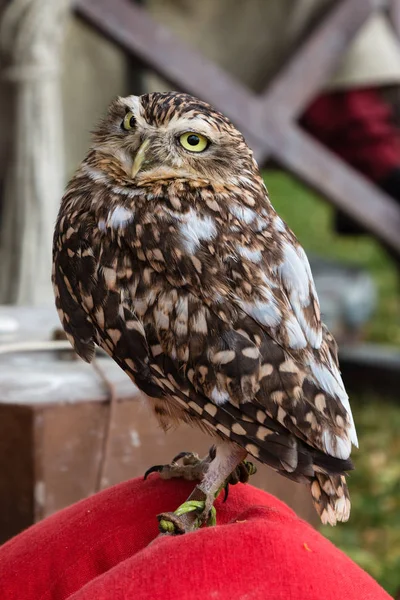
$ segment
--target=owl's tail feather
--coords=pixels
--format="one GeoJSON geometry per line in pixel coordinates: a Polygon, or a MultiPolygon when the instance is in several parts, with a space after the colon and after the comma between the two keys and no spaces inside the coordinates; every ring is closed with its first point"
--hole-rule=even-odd
{"type": "Polygon", "coordinates": [[[333,526],[340,521],[344,522],[349,519],[351,503],[345,477],[344,475],[328,475],[321,473],[315,473],[315,477],[311,483],[311,492],[314,505],[320,517],[323,524],[329,524],[333,526]]]}

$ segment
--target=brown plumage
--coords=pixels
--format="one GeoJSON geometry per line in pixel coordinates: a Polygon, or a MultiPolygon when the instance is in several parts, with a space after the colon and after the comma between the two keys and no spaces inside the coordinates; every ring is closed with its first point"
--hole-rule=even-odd
{"type": "Polygon", "coordinates": [[[181,93],[153,94],[116,99],[94,135],[94,143],[63,197],[55,232],[53,280],[60,319],[75,350],[83,359],[90,361],[97,343],[118,363],[149,398],[163,426],[171,419],[193,423],[231,443],[232,449],[239,447],[285,476],[310,485],[314,503],[324,523],[348,519],[350,504],[344,474],[353,467],[349,458],[352,443],[357,443],[349,402],[339,374],[335,341],[321,322],[318,300],[306,255],[293,234],[274,211],[253,156],[244,139],[227,118],[202,101],[181,93]]]}

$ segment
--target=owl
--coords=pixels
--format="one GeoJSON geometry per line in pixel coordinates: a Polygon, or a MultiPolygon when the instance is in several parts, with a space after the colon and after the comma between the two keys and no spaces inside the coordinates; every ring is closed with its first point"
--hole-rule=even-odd
{"type": "Polygon", "coordinates": [[[172,92],[117,98],[94,133],[92,146],[64,193],[55,229],[53,279],[57,310],[67,336],[79,356],[90,363],[97,344],[108,353],[142,391],[163,427],[182,422],[197,426],[214,438],[212,450],[203,460],[185,453],[183,464],[176,462],[157,468],[164,477],[180,476],[200,480],[186,502],[175,511],[158,515],[162,532],[185,533],[214,518],[213,499],[233,479],[245,480],[252,469],[245,457],[254,457],[289,479],[308,485],[315,506],[323,523],[335,524],[349,518],[350,502],[345,476],[352,467],[350,452],[357,438],[349,401],[339,373],[336,343],[321,320],[319,304],[307,256],[292,232],[274,210],[250,147],[229,119],[206,103],[187,94],[172,92]]]}

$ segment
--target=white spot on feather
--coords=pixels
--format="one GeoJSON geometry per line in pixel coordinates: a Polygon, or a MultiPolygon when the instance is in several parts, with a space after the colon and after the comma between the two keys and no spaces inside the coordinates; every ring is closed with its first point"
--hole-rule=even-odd
{"type": "Polygon", "coordinates": [[[208,330],[207,322],[205,312],[204,310],[201,310],[193,317],[191,327],[192,331],[196,333],[207,334],[208,330]]]}
{"type": "MultiPolygon", "coordinates": [[[[266,285],[267,287],[268,285],[269,290],[271,290],[278,287],[278,281],[280,280],[274,280],[270,278],[272,277],[267,276],[263,271],[261,274],[261,278],[266,285]]],[[[280,281],[279,284],[280,286],[280,281]]]]}
{"type": "Polygon", "coordinates": [[[325,450],[329,455],[345,460],[349,458],[351,451],[351,443],[350,439],[341,437],[333,433],[332,431],[325,429],[322,436],[322,439],[325,450]]]}
{"type": "Polygon", "coordinates": [[[283,246],[283,252],[284,260],[278,268],[278,270],[287,290],[295,299],[303,307],[308,305],[310,300],[309,291],[310,278],[304,263],[300,258],[292,244],[286,243],[283,246]]]}
{"type": "Polygon", "coordinates": [[[214,404],[208,403],[204,405],[204,408],[205,412],[206,412],[212,416],[215,416],[218,411],[217,407],[214,404]]]}
{"type": "Polygon", "coordinates": [[[331,371],[325,364],[318,363],[313,357],[309,362],[312,374],[316,382],[323,390],[339,400],[349,416],[350,424],[348,433],[351,441],[358,448],[358,440],[352,413],[348,396],[344,388],[342,380],[339,371],[334,367],[332,367],[333,374],[331,371]]]}
{"type": "Polygon", "coordinates": [[[211,356],[211,362],[214,364],[223,365],[233,361],[236,355],[234,351],[232,350],[223,350],[225,351],[220,351],[211,356]]]}
{"type": "Polygon", "coordinates": [[[252,347],[248,347],[243,349],[242,352],[243,356],[253,359],[257,359],[260,357],[260,353],[258,348],[254,346],[252,347]]]}
{"type": "Polygon", "coordinates": [[[89,178],[96,182],[101,183],[107,182],[107,174],[102,170],[101,169],[93,168],[86,163],[83,163],[81,168],[83,172],[89,176],[89,178]]]}
{"type": "Polygon", "coordinates": [[[183,238],[185,250],[190,254],[194,254],[199,246],[201,241],[209,241],[216,237],[217,231],[214,220],[210,216],[200,217],[197,212],[192,209],[190,209],[188,213],[181,217],[186,219],[180,224],[180,232],[183,238]]]}
{"type": "Polygon", "coordinates": [[[294,246],[288,242],[283,245],[283,261],[278,268],[278,272],[287,291],[292,308],[301,327],[308,340],[314,348],[319,348],[322,341],[322,330],[320,326],[316,329],[312,328],[307,321],[304,314],[303,309],[309,305],[313,300],[313,295],[316,299],[317,296],[308,260],[304,250],[300,247],[296,250],[294,246]]]}
{"type": "Polygon", "coordinates": [[[237,246],[237,249],[239,253],[242,257],[247,259],[255,263],[259,263],[260,262],[262,258],[262,254],[260,250],[253,250],[245,246],[237,246]]]}
{"type": "Polygon", "coordinates": [[[231,432],[227,427],[220,423],[219,422],[216,426],[216,429],[221,432],[228,437],[230,437],[231,433],[231,432]]]}
{"type": "Polygon", "coordinates": [[[212,390],[210,396],[211,400],[217,405],[221,405],[229,401],[229,396],[228,392],[221,390],[220,390],[215,386],[212,390]]]}
{"type": "Polygon", "coordinates": [[[274,220],[273,223],[276,230],[276,231],[280,232],[284,232],[286,231],[286,227],[284,222],[281,218],[281,217],[277,215],[274,220]]]}
{"type": "Polygon", "coordinates": [[[257,216],[256,212],[249,208],[242,206],[238,204],[232,204],[229,206],[229,210],[238,220],[247,224],[251,223],[257,216]]]}
{"type": "Polygon", "coordinates": [[[115,269],[110,267],[105,267],[105,265],[102,269],[104,280],[108,289],[111,290],[115,289],[117,276],[115,269]]]}
{"type": "Polygon", "coordinates": [[[107,221],[109,225],[114,228],[123,228],[133,221],[134,217],[134,211],[130,209],[127,209],[121,206],[118,206],[109,212],[107,221]]]}
{"type": "Polygon", "coordinates": [[[107,228],[118,229],[122,229],[134,221],[134,211],[126,208],[122,206],[118,206],[109,212],[106,220],[100,219],[98,223],[98,226],[101,231],[105,231],[107,228]]]}
{"type": "Polygon", "coordinates": [[[307,346],[307,342],[303,332],[296,318],[292,314],[286,319],[285,324],[286,332],[288,336],[289,346],[294,349],[301,349],[307,346]]]}
{"type": "Polygon", "coordinates": [[[330,504],[328,504],[324,510],[322,512],[320,516],[322,524],[327,525],[325,524],[329,524],[334,527],[337,523],[337,518],[334,510],[330,504]]]}
{"type": "Polygon", "coordinates": [[[301,312],[298,316],[298,320],[304,333],[307,339],[313,348],[318,349],[320,348],[322,341],[322,330],[320,327],[318,330],[310,326],[306,319],[301,312]]]}
{"type": "Polygon", "coordinates": [[[350,515],[350,501],[344,496],[341,497],[336,500],[335,505],[335,512],[338,520],[344,522],[348,520],[350,515]]]}
{"type": "Polygon", "coordinates": [[[242,184],[245,184],[251,188],[253,188],[255,187],[254,183],[254,179],[251,178],[244,175],[240,175],[239,179],[242,184]]]}
{"type": "Polygon", "coordinates": [[[255,231],[257,232],[261,232],[268,228],[270,225],[270,216],[268,211],[264,209],[262,209],[260,214],[258,215],[256,220],[253,224],[255,227],[255,231]]]}
{"type": "Polygon", "coordinates": [[[170,322],[169,321],[169,316],[163,312],[159,310],[155,309],[154,312],[154,316],[155,324],[157,329],[161,329],[168,330],[170,322]]]}
{"type": "Polygon", "coordinates": [[[241,301],[240,304],[244,312],[253,318],[261,324],[271,327],[276,327],[281,321],[282,316],[278,307],[272,298],[270,301],[256,301],[253,303],[245,302],[241,301]]]}
{"type": "Polygon", "coordinates": [[[188,331],[188,297],[187,296],[183,297],[180,297],[177,302],[175,309],[176,312],[175,331],[177,335],[186,336],[188,331]]]}

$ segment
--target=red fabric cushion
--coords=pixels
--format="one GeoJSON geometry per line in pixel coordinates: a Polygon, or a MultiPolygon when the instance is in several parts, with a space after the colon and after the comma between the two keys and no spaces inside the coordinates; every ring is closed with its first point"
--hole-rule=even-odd
{"type": "Polygon", "coordinates": [[[181,481],[162,481],[155,475],[147,481],[137,479],[121,484],[80,502],[39,523],[0,547],[0,579],[1,597],[10,600],[134,600],[212,599],[247,600],[336,600],[340,598],[366,600],[382,600],[390,598],[369,576],[279,500],[249,485],[231,487],[228,502],[216,501],[218,525],[185,536],[157,538],[156,514],[166,510],[174,510],[190,494],[193,484],[181,481]]]}

